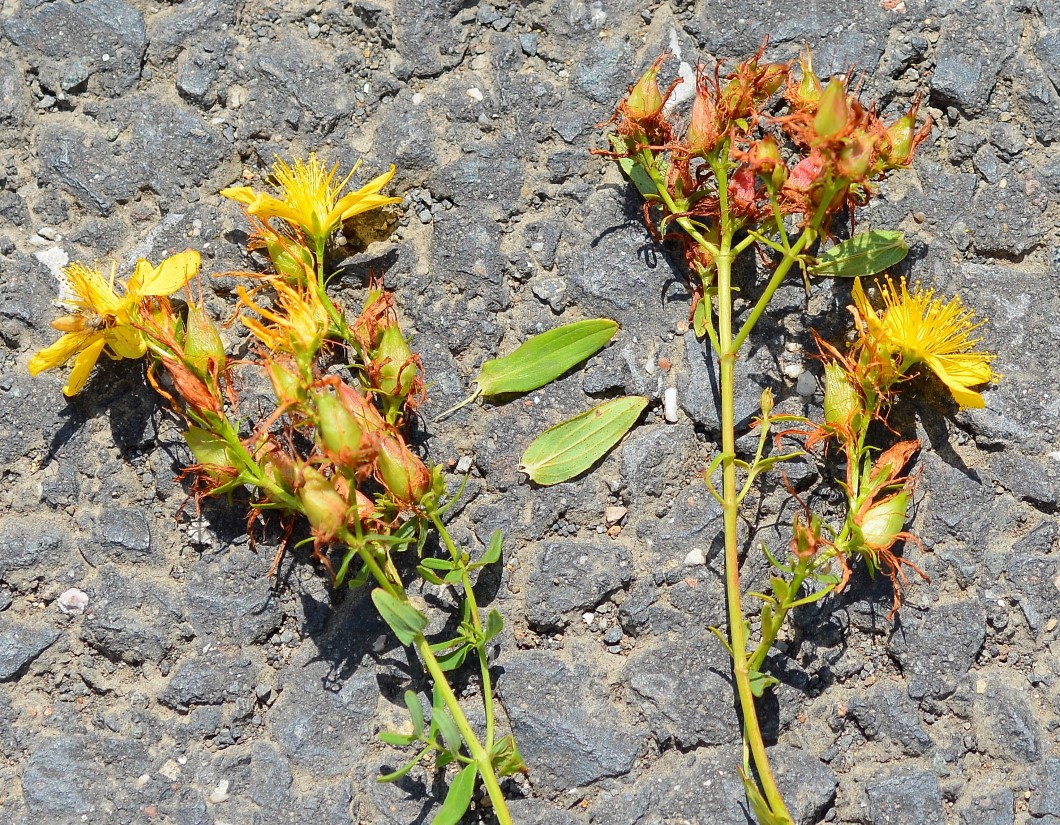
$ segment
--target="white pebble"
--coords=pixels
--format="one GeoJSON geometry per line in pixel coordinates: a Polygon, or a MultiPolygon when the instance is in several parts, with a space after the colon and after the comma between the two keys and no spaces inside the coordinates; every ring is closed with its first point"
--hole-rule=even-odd
{"type": "Polygon", "coordinates": [[[683,562],[685,566],[701,566],[706,564],[706,557],[702,548],[694,547],[686,555],[683,562]]]}
{"type": "Polygon", "coordinates": [[[208,798],[208,801],[213,804],[218,804],[224,802],[228,797],[229,780],[221,780],[216,787],[210,794],[208,798]]]}
{"type": "Polygon", "coordinates": [[[413,105],[420,105],[424,99],[424,95],[418,92],[413,94],[411,98],[413,105]]]}
{"type": "Polygon", "coordinates": [[[784,365],[783,372],[786,377],[793,380],[797,379],[803,373],[803,366],[797,363],[784,365]]]}
{"type": "Polygon", "coordinates": [[[61,612],[70,615],[81,615],[85,610],[89,602],[89,596],[82,590],[75,588],[70,588],[62,593],[58,599],[58,605],[61,612]]]}
{"type": "Polygon", "coordinates": [[[678,420],[678,395],[676,387],[669,387],[664,392],[664,417],[667,422],[673,423],[678,420]]]}
{"type": "Polygon", "coordinates": [[[464,455],[459,459],[455,468],[457,473],[463,474],[469,472],[474,463],[473,457],[464,455]]]}
{"type": "Polygon", "coordinates": [[[466,90],[467,96],[478,102],[483,102],[484,97],[481,91],[476,87],[472,87],[466,90]]]}
{"type": "Polygon", "coordinates": [[[585,612],[582,617],[583,621],[587,626],[591,626],[595,619],[595,614],[592,612],[585,612]]]}

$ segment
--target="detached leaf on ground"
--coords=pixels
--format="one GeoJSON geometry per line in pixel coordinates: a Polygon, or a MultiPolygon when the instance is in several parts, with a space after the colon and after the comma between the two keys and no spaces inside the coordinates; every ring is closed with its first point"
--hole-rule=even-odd
{"type": "Polygon", "coordinates": [[[886,270],[904,259],[910,249],[901,231],[872,230],[857,234],[817,255],[817,262],[810,267],[810,273],[817,276],[836,277],[857,277],[875,274],[886,270]]]}
{"type": "Polygon", "coordinates": [[[648,399],[640,396],[628,396],[605,402],[545,431],[533,441],[522,456],[520,467],[534,482],[546,486],[566,481],[584,472],[616,445],[637,420],[648,404],[648,399]]]}
{"type": "Polygon", "coordinates": [[[504,358],[489,360],[483,364],[476,382],[482,395],[489,396],[527,392],[540,388],[597,352],[612,339],[619,325],[610,319],[592,319],[568,324],[533,336],[504,358]]]}

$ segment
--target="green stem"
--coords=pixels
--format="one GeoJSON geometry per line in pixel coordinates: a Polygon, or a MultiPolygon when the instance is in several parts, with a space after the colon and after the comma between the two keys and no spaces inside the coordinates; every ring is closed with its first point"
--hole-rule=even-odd
{"type": "MultiPolygon", "coordinates": [[[[476,598],[463,556],[455,546],[450,535],[436,512],[431,512],[430,517],[435,527],[439,532],[454,562],[461,571],[461,581],[473,625],[480,635],[483,629],[476,598]]],[[[479,661],[483,694],[484,711],[486,723],[486,751],[492,751],[495,738],[495,725],[492,688],[486,652],[483,645],[479,644],[475,646],[479,661]]]]}
{"type": "Polygon", "coordinates": [[[722,349],[718,352],[721,392],[721,416],[723,491],[722,502],[724,521],[726,599],[734,673],[743,721],[744,741],[752,756],[761,789],[771,811],[779,822],[788,823],[792,821],[777,787],[768,759],[754,701],[747,650],[747,633],[742,610],[738,540],[738,510],[735,456],[735,364],[739,349],[733,336],[732,325],[731,245],[732,233],[726,222],[726,189],[723,175],[718,175],[722,222],[721,248],[716,258],[718,273],[718,334],[722,349]]]}

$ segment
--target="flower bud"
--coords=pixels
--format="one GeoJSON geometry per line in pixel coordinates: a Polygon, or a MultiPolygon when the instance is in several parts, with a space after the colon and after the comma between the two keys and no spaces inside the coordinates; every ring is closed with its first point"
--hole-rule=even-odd
{"type": "Polygon", "coordinates": [[[802,74],[801,82],[793,94],[789,92],[789,96],[795,108],[804,109],[814,105],[819,101],[822,93],[822,87],[819,79],[812,69],[812,65],[808,52],[806,58],[799,61],[802,74]]]}
{"type": "Polygon", "coordinates": [[[290,455],[273,444],[270,444],[270,448],[259,460],[263,470],[270,481],[276,486],[291,494],[298,485],[299,474],[297,465],[290,455]]]}
{"type": "Polygon", "coordinates": [[[312,399],[316,412],[316,425],[325,451],[331,459],[343,468],[354,469],[362,454],[364,443],[364,430],[358,420],[341,402],[337,396],[326,390],[313,391],[312,399]]]}
{"type": "Polygon", "coordinates": [[[314,262],[312,254],[307,248],[293,239],[285,238],[281,241],[280,237],[272,232],[265,232],[265,240],[267,249],[277,273],[293,282],[307,283],[314,269],[314,262]]]}
{"type": "Polygon", "coordinates": [[[393,325],[385,328],[380,336],[379,345],[375,353],[374,361],[377,365],[377,370],[374,375],[374,387],[386,395],[396,398],[404,399],[410,392],[417,374],[417,367],[412,357],[412,353],[398,325],[393,325]]]}
{"type": "Polygon", "coordinates": [[[288,361],[271,359],[266,361],[265,368],[273,388],[275,397],[280,406],[294,406],[304,401],[306,397],[306,392],[304,384],[294,365],[288,361]]]}
{"type": "Polygon", "coordinates": [[[336,388],[339,398],[346,409],[354,416],[365,431],[370,432],[380,432],[386,427],[385,422],[376,407],[357,390],[345,383],[339,383],[336,388]]]}
{"type": "Polygon", "coordinates": [[[759,91],[758,95],[759,99],[764,100],[772,96],[784,85],[789,73],[788,64],[776,63],[769,63],[760,67],[756,85],[759,91]]]}
{"type": "Polygon", "coordinates": [[[812,559],[818,551],[820,539],[820,519],[816,516],[812,516],[809,525],[804,523],[797,512],[793,520],[792,537],[789,544],[789,550],[792,555],[804,561],[812,559]]]}
{"type": "Polygon", "coordinates": [[[212,479],[222,485],[234,480],[239,474],[237,467],[238,463],[229,445],[220,437],[200,427],[190,426],[184,433],[184,437],[196,461],[212,479]]]}
{"type": "Polygon", "coordinates": [[[346,524],[348,507],[346,501],[334,488],[331,482],[315,469],[307,464],[302,471],[302,485],[297,495],[303,506],[303,510],[316,536],[326,541],[331,540],[346,524]]]}
{"type": "Polygon", "coordinates": [[[775,406],[775,400],[774,395],[771,389],[767,388],[762,391],[760,402],[760,407],[763,418],[768,418],[775,406]]]}
{"type": "Polygon", "coordinates": [[[889,167],[896,167],[906,165],[910,160],[914,147],[915,120],[916,114],[915,109],[900,118],[886,129],[886,143],[881,152],[883,158],[889,167]]]}
{"type": "Polygon", "coordinates": [[[201,377],[205,378],[214,374],[215,370],[224,365],[225,359],[225,350],[216,325],[200,304],[189,303],[184,342],[184,364],[201,377]]]}
{"type": "Polygon", "coordinates": [[[860,181],[864,179],[869,169],[876,142],[867,134],[863,133],[846,144],[839,154],[837,171],[841,177],[853,181],[860,181]]]}
{"type": "Polygon", "coordinates": [[[704,156],[708,154],[716,147],[720,134],[716,105],[706,78],[699,76],[696,85],[696,94],[693,101],[689,123],[684,137],[683,146],[691,155],[704,156]]]}
{"type": "Polygon", "coordinates": [[[622,112],[630,119],[636,121],[650,120],[659,114],[662,109],[664,102],[662,94],[657,82],[657,76],[666,55],[656,59],[652,65],[636,83],[621,107],[622,112]]]}
{"type": "Polygon", "coordinates": [[[780,149],[776,141],[772,136],[767,134],[761,139],[751,145],[749,152],[749,160],[760,176],[775,190],[779,189],[784,183],[787,177],[788,171],[782,159],[780,149]]]}
{"type": "Polygon", "coordinates": [[[833,430],[848,430],[854,427],[855,418],[862,414],[863,406],[860,394],[851,381],[847,371],[838,363],[833,361],[825,364],[825,387],[823,407],[826,425],[833,430]]]}
{"type": "Polygon", "coordinates": [[[910,496],[908,490],[904,489],[894,495],[875,504],[862,516],[860,527],[865,544],[871,549],[877,551],[887,550],[896,542],[903,530],[910,496]]]}
{"type": "Polygon", "coordinates": [[[399,436],[385,435],[380,439],[376,458],[377,478],[398,502],[409,504],[419,502],[431,489],[432,475],[421,460],[411,452],[399,436]]]}
{"type": "Polygon", "coordinates": [[[817,113],[814,119],[814,130],[818,138],[825,139],[838,135],[846,128],[849,118],[849,111],[845,84],[837,78],[833,77],[821,95],[819,100],[817,113]]]}

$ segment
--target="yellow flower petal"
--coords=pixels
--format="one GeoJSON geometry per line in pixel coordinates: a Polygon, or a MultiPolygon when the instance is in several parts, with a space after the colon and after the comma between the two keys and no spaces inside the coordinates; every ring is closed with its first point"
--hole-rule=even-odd
{"type": "Polygon", "coordinates": [[[103,333],[92,330],[83,332],[65,334],[52,344],[34,354],[27,365],[30,373],[33,377],[46,370],[61,366],[77,353],[91,344],[96,340],[103,341],[103,333]]]}
{"type": "Polygon", "coordinates": [[[105,343],[105,339],[101,336],[79,353],[75,361],[74,367],[69,377],[67,384],[63,388],[63,394],[69,397],[78,393],[84,386],[102,351],[105,343]]]}
{"type": "Polygon", "coordinates": [[[118,358],[136,359],[143,356],[147,349],[142,333],[136,328],[130,325],[121,325],[108,329],[105,333],[105,342],[118,358]]]}
{"type": "Polygon", "coordinates": [[[201,257],[198,251],[189,249],[163,260],[157,267],[153,267],[145,260],[138,261],[136,272],[128,285],[128,294],[138,296],[167,296],[182,288],[184,284],[198,273],[201,263],[201,257]]]}
{"type": "Polygon", "coordinates": [[[373,179],[356,191],[343,197],[336,203],[335,208],[340,214],[340,221],[344,221],[358,214],[378,208],[391,203],[400,203],[402,199],[378,194],[383,187],[391,180],[396,172],[396,167],[392,165],[387,172],[373,179]]]}
{"type": "Polygon", "coordinates": [[[312,215],[305,216],[286,202],[264,193],[257,193],[254,199],[249,203],[247,211],[251,214],[264,220],[275,217],[280,218],[309,232],[312,224],[312,215]]]}
{"type": "Polygon", "coordinates": [[[239,186],[222,189],[218,194],[241,203],[248,205],[254,201],[256,194],[254,190],[248,186],[239,186]]]}

